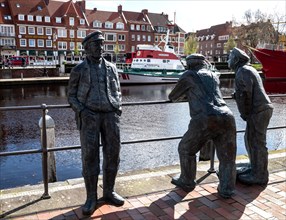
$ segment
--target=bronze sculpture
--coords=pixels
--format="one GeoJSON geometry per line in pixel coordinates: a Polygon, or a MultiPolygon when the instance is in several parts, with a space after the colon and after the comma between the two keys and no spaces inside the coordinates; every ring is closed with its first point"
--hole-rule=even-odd
{"type": "Polygon", "coordinates": [[[245,52],[235,47],[230,54],[228,62],[228,66],[235,71],[235,90],[234,97],[236,101],[238,109],[241,115],[241,117],[247,124],[244,138],[246,147],[250,161],[250,166],[245,167],[241,170],[238,170],[238,181],[247,184],[255,184],[266,185],[268,182],[268,151],[266,145],[266,137],[267,127],[272,116],[273,106],[264,89],[261,77],[255,69],[249,65],[250,58],[245,52]]]}
{"type": "Polygon", "coordinates": [[[187,57],[187,69],[180,78],[175,87],[168,96],[171,101],[181,101],[186,99],[189,103],[190,114],[191,118],[188,130],[184,135],[178,146],[180,160],[181,174],[172,179],[172,183],[188,192],[193,190],[196,185],[195,179],[196,175],[196,153],[202,149],[209,140],[212,140],[216,150],[219,161],[219,180],[218,193],[224,198],[229,198],[234,192],[236,177],[235,159],[236,157],[236,126],[233,114],[227,106],[219,89],[219,80],[216,74],[210,70],[210,65],[203,55],[199,54],[192,54],[187,57]]]}
{"type": "Polygon", "coordinates": [[[87,198],[82,210],[84,215],[90,215],[95,211],[97,203],[97,192],[98,176],[100,172],[100,139],[102,144],[103,160],[103,198],[115,205],[124,205],[124,199],[114,191],[114,187],[120,159],[119,156],[121,146],[120,137],[120,131],[119,127],[121,111],[121,93],[118,73],[115,65],[102,58],[104,37],[101,31],[95,31],[85,37],[82,43],[86,53],[86,59],[72,69],[69,82],[68,101],[75,112],[77,125],[80,132],[82,163],[82,174],[84,178],[86,188],[87,198]]]}

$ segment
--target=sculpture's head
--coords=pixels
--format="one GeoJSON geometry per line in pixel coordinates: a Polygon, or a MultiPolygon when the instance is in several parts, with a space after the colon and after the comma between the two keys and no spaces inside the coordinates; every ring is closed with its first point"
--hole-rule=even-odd
{"type": "Polygon", "coordinates": [[[186,57],[187,67],[188,68],[186,69],[193,70],[199,69],[203,67],[208,67],[209,63],[206,59],[204,55],[195,53],[193,54],[192,54],[186,57]]]}
{"type": "Polygon", "coordinates": [[[98,30],[96,30],[88,35],[83,39],[82,44],[85,50],[87,58],[92,61],[96,61],[100,60],[101,57],[104,50],[103,49],[104,38],[102,32],[98,30]]]}
{"type": "Polygon", "coordinates": [[[245,64],[249,62],[250,60],[249,56],[243,51],[240,49],[236,47],[234,47],[229,56],[228,62],[228,66],[229,68],[234,70],[241,64],[245,64]]]}

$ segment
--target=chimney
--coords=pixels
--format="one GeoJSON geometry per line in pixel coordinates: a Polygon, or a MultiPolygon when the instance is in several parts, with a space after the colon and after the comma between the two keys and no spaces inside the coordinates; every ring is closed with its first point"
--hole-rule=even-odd
{"type": "MultiPolygon", "coordinates": [[[[81,0],[83,1],[77,1],[76,3],[81,9],[85,14],[86,7],[86,3],[85,0],[81,0]]],[[[46,0],[46,1],[47,1],[48,0],[46,0]]]]}
{"type": "Polygon", "coordinates": [[[121,13],[122,13],[122,5],[119,5],[118,8],[118,12],[121,13]]]}
{"type": "Polygon", "coordinates": [[[49,5],[49,0],[44,0],[45,4],[48,5],[49,5]]]}
{"type": "Polygon", "coordinates": [[[148,10],[147,9],[143,9],[142,12],[145,16],[146,15],[148,14],[148,10]]]}
{"type": "Polygon", "coordinates": [[[97,10],[97,8],[94,8],[93,11],[96,12],[97,10]]]}

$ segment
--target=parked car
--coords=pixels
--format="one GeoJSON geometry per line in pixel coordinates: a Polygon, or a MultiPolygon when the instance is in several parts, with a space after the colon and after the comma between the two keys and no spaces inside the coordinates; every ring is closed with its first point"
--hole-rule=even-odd
{"type": "Polygon", "coordinates": [[[27,66],[29,62],[27,58],[26,57],[18,56],[14,56],[10,57],[6,60],[5,65],[6,66],[27,66]]]}

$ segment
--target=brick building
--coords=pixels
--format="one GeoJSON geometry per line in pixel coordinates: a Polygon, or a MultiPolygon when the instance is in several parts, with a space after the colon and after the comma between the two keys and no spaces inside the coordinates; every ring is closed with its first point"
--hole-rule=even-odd
{"type": "MultiPolygon", "coordinates": [[[[97,29],[101,30],[104,34],[105,38],[105,55],[111,57],[116,54],[120,58],[124,58],[124,54],[135,51],[138,44],[158,44],[167,32],[168,28],[171,23],[168,19],[168,15],[163,14],[149,13],[146,8],[139,12],[124,11],[122,5],[119,5],[116,12],[102,11],[96,9],[98,8],[87,9],[85,0],[78,1],[66,0],[57,1],[53,0],[35,0],[31,1],[23,0],[0,0],[0,49],[1,57],[26,55],[30,57],[31,61],[40,58],[55,61],[63,60],[75,62],[80,60],[85,55],[81,43],[82,39],[89,33],[97,29]]],[[[178,54],[183,54],[184,37],[185,31],[175,24],[171,28],[170,40],[178,54]]]]}

